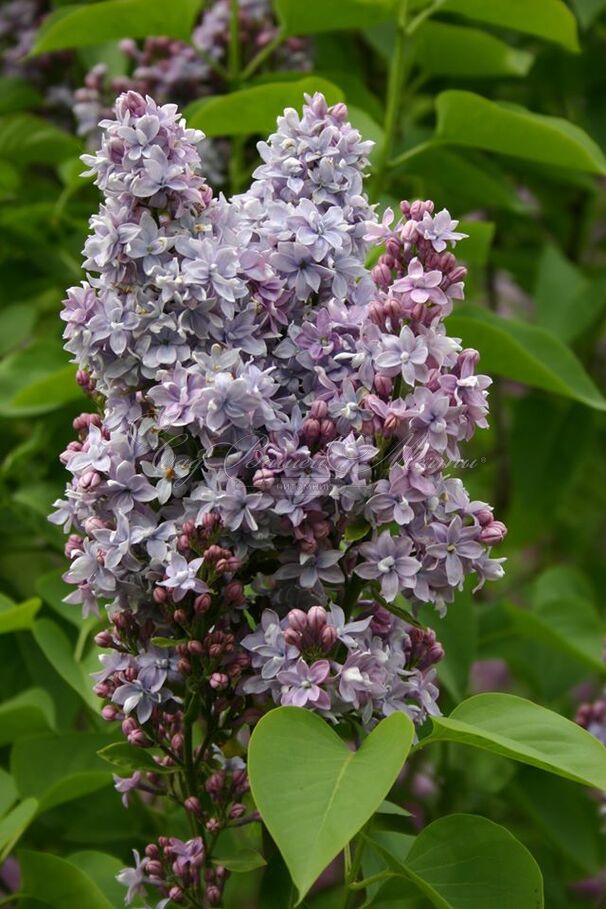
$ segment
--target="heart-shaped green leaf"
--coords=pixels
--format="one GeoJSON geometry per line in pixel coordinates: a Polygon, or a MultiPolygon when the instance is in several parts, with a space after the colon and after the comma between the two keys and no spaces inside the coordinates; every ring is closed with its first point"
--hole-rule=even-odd
{"type": "Polygon", "coordinates": [[[519,697],[501,693],[475,695],[458,706],[449,717],[432,717],[433,732],[421,745],[437,741],[450,741],[470,745],[505,756],[600,790],[606,790],[606,748],[593,736],[571,721],[545,708],[519,697]]]}
{"type": "Polygon", "coordinates": [[[412,722],[405,714],[396,713],[383,720],[365,740],[357,752],[351,750],[321,717],[302,708],[282,707],[267,714],[254,730],[249,747],[249,772],[252,794],[263,819],[282,854],[302,899],[322,871],[337,855],[379,807],[396,779],[411,746],[414,730],[412,722]]]}

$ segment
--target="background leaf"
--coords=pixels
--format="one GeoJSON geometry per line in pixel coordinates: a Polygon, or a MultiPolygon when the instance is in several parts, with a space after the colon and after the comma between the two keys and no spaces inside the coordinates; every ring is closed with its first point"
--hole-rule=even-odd
{"type": "Polygon", "coordinates": [[[433,730],[430,736],[422,741],[423,746],[438,741],[452,741],[475,746],[540,768],[572,780],[601,790],[606,788],[606,748],[596,739],[579,726],[556,713],[522,698],[502,693],[480,694],[463,702],[447,717],[432,717],[433,730]]]}
{"type": "Polygon", "coordinates": [[[96,4],[61,7],[48,17],[39,33],[32,53],[38,54],[61,49],[91,45],[122,38],[141,38],[151,35],[162,35],[188,41],[194,21],[203,0],[173,0],[168,4],[161,0],[104,0],[96,4]]]}
{"type": "Polygon", "coordinates": [[[538,114],[517,106],[500,104],[467,91],[450,90],[442,93],[436,99],[438,121],[437,126],[437,136],[441,141],[459,145],[470,146],[563,168],[598,174],[606,174],[606,158],[597,144],[580,128],[563,119],[538,114]]]}

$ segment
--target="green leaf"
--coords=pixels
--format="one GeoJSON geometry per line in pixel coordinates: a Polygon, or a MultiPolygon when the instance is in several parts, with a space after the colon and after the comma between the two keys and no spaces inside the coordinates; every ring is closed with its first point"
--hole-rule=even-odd
{"type": "Polygon", "coordinates": [[[348,108],[350,122],[360,133],[364,140],[371,140],[375,143],[369,157],[371,164],[381,149],[384,142],[385,135],[383,129],[369,113],[349,103],[348,108]]]}
{"type": "Polygon", "coordinates": [[[495,102],[468,91],[449,90],[439,94],[436,100],[437,112],[437,138],[450,144],[474,147],[562,168],[598,174],[606,174],[606,158],[597,144],[579,127],[563,119],[534,113],[524,108],[495,102]]]}
{"type": "Polygon", "coordinates": [[[239,849],[233,854],[227,854],[223,853],[219,850],[219,854],[213,854],[212,860],[213,864],[225,867],[228,871],[238,873],[246,873],[257,869],[266,865],[266,861],[260,853],[255,850],[247,848],[239,849]]]}
{"type": "Polygon", "coordinates": [[[552,777],[530,767],[523,767],[518,773],[512,789],[516,802],[561,854],[572,861],[585,874],[594,875],[603,865],[604,848],[603,835],[595,826],[595,802],[586,790],[574,784],[552,777]]]}
{"type": "Polygon", "coordinates": [[[47,692],[39,688],[31,688],[10,699],[3,702],[0,706],[0,745],[5,745],[25,736],[31,735],[40,732],[48,732],[54,728],[55,722],[53,701],[47,692]]]}
{"type": "Polygon", "coordinates": [[[30,83],[23,79],[14,77],[0,77],[0,115],[38,107],[42,102],[42,96],[30,83]]]}
{"type": "Polygon", "coordinates": [[[600,316],[606,306],[606,286],[603,281],[592,281],[575,265],[564,256],[558,247],[547,245],[540,256],[534,295],[538,324],[550,331],[565,342],[572,342],[591,326],[600,316]]]}
{"type": "Polygon", "coordinates": [[[98,714],[101,703],[92,690],[92,682],[74,656],[73,649],[67,636],[57,624],[49,619],[40,619],[34,625],[32,631],[35,640],[49,662],[65,682],[81,697],[85,704],[98,714]]]}
{"type": "Polygon", "coordinates": [[[334,0],[328,3],[322,0],[273,0],[281,24],[286,35],[304,35],[337,30],[348,30],[364,28],[394,17],[398,0],[334,0]]]}
{"type": "Polygon", "coordinates": [[[512,604],[507,605],[506,609],[518,633],[550,645],[580,660],[602,675],[606,674],[606,664],[603,658],[604,637],[606,630],[593,605],[585,600],[568,598],[557,600],[550,600],[532,610],[526,610],[512,604]]]}
{"type": "Polygon", "coordinates": [[[67,861],[89,877],[97,885],[104,895],[110,899],[112,906],[119,907],[123,906],[125,893],[124,886],[116,880],[117,874],[124,869],[124,862],[112,855],[92,850],[83,850],[71,854],[67,857],[67,861]]]}
{"type": "Polygon", "coordinates": [[[514,48],[487,32],[463,26],[428,20],[415,32],[413,40],[413,56],[420,67],[428,76],[442,76],[440,75],[481,77],[500,76],[526,76],[533,62],[533,56],[529,52],[514,48]]]}
{"type": "Polygon", "coordinates": [[[557,43],[572,51],[579,51],[576,23],[573,15],[561,0],[489,0],[445,0],[442,10],[459,14],[478,21],[529,34],[557,43]]]}
{"type": "Polygon", "coordinates": [[[78,139],[50,123],[49,121],[31,114],[19,114],[5,115],[0,121],[0,158],[5,158],[19,167],[27,164],[38,163],[48,164],[56,163],[79,154],[82,148],[78,139]]]}
{"type": "Polygon", "coordinates": [[[470,745],[514,759],[600,790],[606,790],[606,748],[597,739],[573,722],[545,708],[519,697],[501,693],[476,695],[457,706],[449,717],[432,717],[433,732],[420,743],[422,747],[437,741],[450,741],[470,745]]]}
{"type": "Polygon", "coordinates": [[[37,54],[69,48],[100,44],[125,38],[141,38],[149,36],[166,36],[189,42],[195,20],[202,4],[200,0],[171,0],[170,4],[162,0],[106,0],[102,2],[86,5],[65,6],[57,10],[46,19],[40,31],[32,53],[37,54]]]}
{"type": "Polygon", "coordinates": [[[18,795],[17,789],[13,779],[7,771],[0,767],[0,817],[4,816],[17,799],[18,795]]]}
{"type": "Polygon", "coordinates": [[[53,909],[75,909],[79,907],[90,909],[115,909],[99,887],[90,877],[70,862],[51,854],[24,850],[19,853],[19,857],[22,874],[22,891],[29,896],[39,900],[53,909]]]}
{"type": "Polygon", "coordinates": [[[461,248],[461,257],[465,262],[477,265],[483,265],[487,262],[494,237],[495,231],[495,227],[494,223],[484,221],[470,220],[460,220],[458,229],[467,234],[467,238],[461,248]]]}
{"type": "Polygon", "coordinates": [[[62,581],[63,569],[44,574],[36,579],[35,588],[39,596],[62,618],[73,625],[80,631],[83,624],[80,607],[63,602],[64,598],[73,591],[73,587],[62,581]]]}
{"type": "Polygon", "coordinates": [[[131,773],[137,770],[159,773],[173,773],[175,768],[167,768],[157,764],[153,759],[149,749],[143,749],[132,746],[126,742],[118,742],[103,746],[97,753],[100,758],[118,768],[123,772],[131,773]]]}
{"type": "Polygon", "coordinates": [[[442,146],[425,143],[408,151],[401,165],[403,173],[424,178],[428,185],[437,186],[435,196],[452,208],[494,208],[523,212],[525,207],[513,186],[495,164],[477,153],[475,157],[442,146]]]}
{"type": "Polygon", "coordinates": [[[40,812],[96,791],[111,784],[112,772],[97,755],[97,751],[107,742],[107,736],[96,733],[81,733],[39,736],[19,740],[13,747],[11,754],[11,771],[21,797],[35,797],[40,803],[40,812]]]}
{"type": "Polygon", "coordinates": [[[10,811],[5,817],[0,820],[0,861],[3,861],[13,849],[15,845],[26,830],[36,815],[38,810],[38,802],[33,798],[27,798],[10,811]]]}
{"type": "Polygon", "coordinates": [[[30,333],[35,323],[37,316],[36,310],[32,304],[24,303],[16,303],[0,310],[0,356],[4,355],[12,348],[24,341],[30,333]]]}
{"type": "Polygon", "coordinates": [[[551,602],[566,598],[583,599],[593,604],[595,600],[595,593],[592,585],[584,574],[576,566],[564,565],[554,565],[543,572],[537,579],[533,586],[532,597],[532,606],[539,610],[551,602]]]}
{"type": "Polygon", "coordinates": [[[572,5],[576,13],[582,28],[585,29],[589,28],[594,22],[606,9],[606,0],[572,0],[572,5]]]}
{"type": "Polygon", "coordinates": [[[339,88],[326,80],[316,77],[308,77],[295,81],[275,82],[268,84],[259,85],[233,92],[229,94],[202,99],[188,106],[184,112],[189,127],[202,129],[208,137],[259,134],[265,135],[275,129],[277,117],[283,114],[286,107],[293,107],[299,109],[303,103],[305,93],[320,91],[325,95],[329,105],[342,100],[342,93],[339,88]]]}
{"type": "Polygon", "coordinates": [[[573,352],[557,338],[543,329],[514,319],[504,318],[476,305],[464,304],[456,308],[455,314],[448,319],[450,334],[462,337],[466,346],[476,347],[481,354],[483,367],[488,373],[495,374],[578,401],[598,410],[606,410],[606,401],[573,352]]]}
{"type": "Polygon", "coordinates": [[[506,521],[509,529],[509,542],[515,546],[542,540],[549,533],[552,522],[565,507],[566,496],[582,471],[595,432],[594,425],[596,421],[583,405],[558,397],[546,397],[544,393],[533,392],[525,395],[512,403],[513,418],[509,432],[510,470],[513,493],[506,521]],[[558,495],[554,496],[553,489],[558,488],[558,495]]]}
{"type": "Polygon", "coordinates": [[[409,751],[414,731],[412,723],[404,714],[395,713],[381,722],[364,741],[359,751],[353,753],[321,717],[301,708],[283,707],[272,711],[260,720],[251,737],[248,761],[252,795],[264,821],[284,858],[302,899],[321,872],[338,854],[381,804],[395,780],[409,751]]]}
{"type": "Polygon", "coordinates": [[[0,160],[0,200],[8,198],[14,197],[20,186],[20,174],[13,164],[4,160],[0,160]]]}
{"type": "Polygon", "coordinates": [[[85,398],[82,390],[75,380],[75,368],[70,365],[62,368],[28,385],[19,391],[12,401],[10,407],[11,415],[30,416],[43,414],[56,409],[69,402],[85,398]]]}
{"type": "Polygon", "coordinates": [[[27,630],[33,628],[35,617],[42,604],[38,598],[32,598],[17,606],[13,606],[0,611],[0,635],[3,634],[20,630],[27,630]]]}
{"type": "MultiPolygon", "coordinates": [[[[371,845],[381,856],[392,871],[414,884],[436,909],[543,909],[543,887],[540,869],[530,852],[506,829],[483,817],[460,814],[438,819],[423,830],[416,838],[406,856],[400,859],[370,840],[371,845]]],[[[381,894],[389,887],[393,894],[399,885],[395,882],[382,887],[381,894]]],[[[407,891],[409,886],[403,885],[403,896],[407,891]]]]}

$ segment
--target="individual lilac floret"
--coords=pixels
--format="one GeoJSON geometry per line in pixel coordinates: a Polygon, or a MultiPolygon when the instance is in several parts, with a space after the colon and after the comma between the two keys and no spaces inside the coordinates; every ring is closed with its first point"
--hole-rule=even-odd
{"type": "Polygon", "coordinates": [[[392,537],[389,531],[384,531],[376,541],[363,544],[360,548],[360,553],[363,559],[361,563],[357,565],[355,571],[361,577],[368,580],[380,580],[382,594],[388,602],[392,602],[400,592],[408,588],[414,588],[416,575],[421,567],[421,563],[415,558],[411,557],[413,546],[411,539],[407,536],[396,538],[392,537]]]}

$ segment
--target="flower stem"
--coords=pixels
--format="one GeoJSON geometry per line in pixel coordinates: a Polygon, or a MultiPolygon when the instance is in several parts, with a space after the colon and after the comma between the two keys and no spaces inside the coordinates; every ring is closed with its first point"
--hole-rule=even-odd
{"type": "Polygon", "coordinates": [[[285,37],[283,29],[279,29],[273,39],[266,44],[255,56],[244,70],[242,76],[243,81],[248,80],[263,64],[275,51],[282,43],[285,37]]]}
{"type": "Polygon", "coordinates": [[[239,11],[239,0],[231,0],[230,11],[230,24],[228,69],[231,86],[232,89],[236,87],[240,80],[241,55],[240,40],[239,11]]]}
{"type": "Polygon", "coordinates": [[[397,131],[401,100],[401,96],[405,80],[407,32],[406,26],[408,14],[408,0],[400,0],[396,32],[396,40],[394,53],[390,66],[388,82],[384,128],[384,139],[376,167],[373,189],[375,196],[379,196],[383,189],[397,131]]]}

